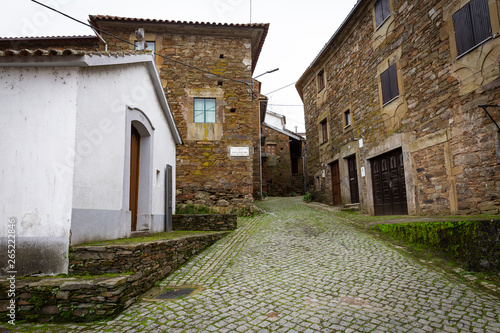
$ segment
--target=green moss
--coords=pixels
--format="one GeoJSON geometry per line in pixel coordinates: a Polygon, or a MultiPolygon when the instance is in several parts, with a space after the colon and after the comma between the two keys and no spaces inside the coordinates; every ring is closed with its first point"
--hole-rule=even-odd
{"type": "Polygon", "coordinates": [[[481,270],[480,264],[481,260],[487,258],[491,261],[500,250],[500,244],[490,244],[484,237],[480,238],[480,232],[485,223],[490,222],[472,221],[446,221],[440,222],[403,223],[397,224],[381,224],[374,226],[374,229],[394,239],[400,240],[414,246],[419,245],[440,252],[446,257],[466,264],[468,269],[481,270]]]}
{"type": "Polygon", "coordinates": [[[189,236],[195,236],[209,234],[216,232],[204,231],[173,231],[171,232],[163,232],[154,234],[150,236],[111,240],[107,240],[87,243],[75,246],[75,248],[86,246],[103,245],[122,245],[138,243],[149,242],[163,240],[171,240],[183,238],[189,236]]]}

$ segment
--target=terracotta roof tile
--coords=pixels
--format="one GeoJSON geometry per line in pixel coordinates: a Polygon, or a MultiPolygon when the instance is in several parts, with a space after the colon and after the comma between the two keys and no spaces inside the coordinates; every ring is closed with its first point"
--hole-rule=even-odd
{"type": "Polygon", "coordinates": [[[99,51],[77,50],[73,49],[66,49],[62,50],[52,49],[27,49],[17,50],[7,49],[9,50],[0,51],[0,57],[10,57],[45,56],[82,56],[86,55],[91,56],[100,56],[117,57],[131,55],[135,55],[150,54],[150,51],[136,51],[132,50],[128,51],[113,52],[99,51]]]}
{"type": "Polygon", "coordinates": [[[68,39],[97,39],[98,37],[94,35],[78,35],[74,36],[37,36],[15,37],[0,37],[0,41],[4,41],[33,40],[47,40],[68,39]]]}
{"type": "Polygon", "coordinates": [[[252,28],[256,27],[265,28],[269,26],[269,24],[257,23],[242,24],[232,23],[221,23],[190,21],[182,21],[168,20],[154,19],[134,18],[122,17],[106,15],[90,15],[91,21],[99,20],[118,21],[141,22],[153,23],[170,24],[180,24],[203,25],[210,26],[233,27],[248,27],[252,28]]]}

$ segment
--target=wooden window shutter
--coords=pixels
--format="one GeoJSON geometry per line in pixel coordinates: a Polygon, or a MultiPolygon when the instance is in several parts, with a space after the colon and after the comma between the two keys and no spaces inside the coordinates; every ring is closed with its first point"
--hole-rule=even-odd
{"type": "Polygon", "coordinates": [[[396,64],[393,64],[388,70],[389,74],[390,90],[391,99],[395,98],[395,97],[399,96],[398,80],[397,75],[397,71],[396,64]]]}
{"type": "Polygon", "coordinates": [[[383,13],[382,4],[382,0],[378,0],[375,4],[375,8],[376,24],[378,28],[383,21],[383,13]]]}
{"type": "Polygon", "coordinates": [[[472,0],[469,5],[470,5],[471,16],[472,20],[472,25],[474,36],[474,46],[482,42],[492,36],[492,32],[488,2],[487,0],[472,0]]]}
{"type": "Polygon", "coordinates": [[[394,64],[381,74],[381,79],[383,105],[387,103],[399,95],[397,72],[396,64],[394,64]]]}
{"type": "Polygon", "coordinates": [[[492,32],[489,9],[488,2],[487,0],[472,0],[453,15],[453,19],[457,48],[457,52],[459,56],[470,50],[492,36],[492,32]]]}
{"type": "Polygon", "coordinates": [[[390,14],[390,9],[389,0],[377,0],[375,3],[376,26],[379,27],[390,14]]]}
{"type": "Polygon", "coordinates": [[[453,21],[454,25],[458,56],[471,49],[474,45],[474,40],[472,28],[472,22],[470,12],[469,3],[453,15],[453,21]]]}

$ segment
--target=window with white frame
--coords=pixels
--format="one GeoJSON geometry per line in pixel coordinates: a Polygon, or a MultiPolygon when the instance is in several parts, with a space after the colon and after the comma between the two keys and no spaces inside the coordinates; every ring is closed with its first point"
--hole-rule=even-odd
{"type": "Polygon", "coordinates": [[[216,98],[194,98],[194,123],[216,123],[216,98]]]}

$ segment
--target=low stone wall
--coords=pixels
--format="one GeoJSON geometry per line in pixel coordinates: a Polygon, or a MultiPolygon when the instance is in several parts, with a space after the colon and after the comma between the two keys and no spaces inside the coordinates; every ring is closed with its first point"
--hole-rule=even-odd
{"type": "Polygon", "coordinates": [[[480,221],[442,222],[412,223],[388,224],[375,225],[375,228],[393,237],[412,243],[421,244],[432,247],[442,252],[447,256],[456,260],[464,264],[468,270],[489,272],[495,274],[500,274],[500,220],[482,220],[480,221]]]}
{"type": "Polygon", "coordinates": [[[190,214],[183,214],[181,215],[173,215],[172,222],[173,230],[181,230],[204,231],[224,231],[235,230],[237,227],[237,214],[208,214],[204,215],[190,214]]]}
{"type": "MultiPolygon", "coordinates": [[[[70,253],[70,273],[98,275],[103,274],[114,274],[108,277],[32,278],[17,280],[15,284],[16,320],[24,320],[46,322],[73,322],[98,320],[115,316],[137,300],[137,298],[191,258],[227,234],[227,231],[206,235],[189,237],[173,240],[164,240],[126,245],[80,246],[74,248],[70,253]]],[[[11,319],[8,317],[11,298],[10,281],[3,278],[0,282],[0,319],[5,322],[11,319]]]]}

